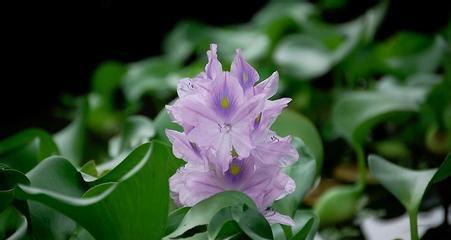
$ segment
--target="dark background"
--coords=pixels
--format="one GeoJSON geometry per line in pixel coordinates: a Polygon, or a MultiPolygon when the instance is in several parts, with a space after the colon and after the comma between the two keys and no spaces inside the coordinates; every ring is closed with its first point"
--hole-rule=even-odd
{"type": "MultiPolygon", "coordinates": [[[[90,76],[97,65],[106,60],[112,59],[127,62],[134,61],[161,53],[161,43],[165,35],[182,19],[192,19],[217,26],[245,23],[265,5],[267,1],[208,1],[208,4],[200,1],[150,1],[142,2],[105,0],[93,1],[26,2],[18,1],[1,3],[0,12],[2,16],[1,27],[1,56],[3,61],[1,65],[0,120],[0,137],[4,137],[27,127],[40,127],[54,131],[60,127],[50,123],[55,121],[55,111],[61,104],[61,99],[64,94],[81,95],[89,92],[90,76]]],[[[377,39],[383,39],[400,30],[408,30],[426,33],[433,33],[444,27],[450,19],[450,7],[447,1],[398,1],[390,2],[387,15],[377,35],[377,39]]],[[[346,21],[358,16],[378,1],[351,0],[342,10],[324,13],[324,19],[333,22],[346,21]]]]}

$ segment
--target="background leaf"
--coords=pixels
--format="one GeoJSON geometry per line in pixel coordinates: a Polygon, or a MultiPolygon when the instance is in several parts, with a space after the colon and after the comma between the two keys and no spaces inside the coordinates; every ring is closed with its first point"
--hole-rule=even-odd
{"type": "Polygon", "coordinates": [[[273,124],[271,128],[273,130],[279,135],[284,136],[291,135],[291,136],[300,138],[311,151],[313,154],[316,161],[316,165],[317,173],[321,170],[323,158],[323,147],[321,139],[319,134],[316,128],[311,121],[307,118],[298,113],[288,109],[285,109],[282,113],[273,124]]]}

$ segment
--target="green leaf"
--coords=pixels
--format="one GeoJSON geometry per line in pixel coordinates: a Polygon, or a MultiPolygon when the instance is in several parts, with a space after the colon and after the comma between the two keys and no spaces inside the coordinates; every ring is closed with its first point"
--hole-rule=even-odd
{"type": "Polygon", "coordinates": [[[109,61],[101,64],[100,66],[96,68],[91,80],[91,87],[92,91],[87,97],[89,104],[88,124],[91,130],[107,135],[112,132],[117,128],[118,122],[120,122],[121,113],[115,110],[115,94],[121,85],[122,79],[127,70],[127,66],[125,64],[115,61],[109,61]]]}
{"type": "Polygon", "coordinates": [[[135,115],[127,118],[125,122],[122,130],[120,135],[115,137],[110,140],[109,147],[109,154],[113,157],[117,156],[122,153],[127,152],[143,143],[148,142],[155,134],[155,130],[152,121],[147,118],[143,116],[135,115]]]}
{"type": "Polygon", "coordinates": [[[30,174],[31,186],[20,185],[21,193],[19,197],[23,199],[34,200],[56,209],[74,220],[83,227],[97,239],[128,239],[139,236],[151,239],[158,239],[163,235],[166,224],[169,202],[168,181],[166,159],[169,150],[167,146],[156,141],[151,144],[143,144],[134,151],[120,164],[109,173],[95,182],[97,185],[84,193],[78,188],[63,186],[64,178],[76,175],[73,178],[84,184],[80,175],[74,167],[65,159],[58,157],[47,159],[44,163],[60,166],[58,170],[53,166],[36,168],[30,174]],[[42,175],[42,185],[36,186],[36,182],[42,175]],[[54,171],[55,177],[50,178],[43,175],[49,174],[54,171]],[[49,188],[59,186],[53,190],[49,188]]]}
{"type": "Polygon", "coordinates": [[[322,167],[323,157],[323,147],[321,139],[319,134],[316,128],[310,120],[304,116],[294,111],[287,109],[286,108],[273,124],[271,128],[273,130],[279,135],[284,136],[291,135],[295,137],[299,137],[312,152],[316,161],[316,165],[317,173],[320,173],[322,167]]]}
{"type": "Polygon", "coordinates": [[[233,211],[232,214],[235,220],[244,233],[252,239],[272,239],[273,236],[270,225],[262,214],[256,209],[248,208],[238,212],[233,211]]]}
{"type": "Polygon", "coordinates": [[[290,239],[295,240],[313,240],[316,234],[317,229],[319,224],[319,218],[312,211],[306,210],[297,210],[295,215],[294,216],[294,220],[296,224],[293,228],[292,226],[292,231],[295,235],[290,239]]]}
{"type": "Polygon", "coordinates": [[[401,167],[389,162],[381,157],[374,155],[370,155],[368,158],[369,166],[370,170],[376,179],[390,192],[410,211],[418,209],[422,198],[428,187],[431,183],[440,181],[451,175],[451,157],[448,157],[439,169],[420,170],[412,170],[401,167]]]}
{"type": "Polygon", "coordinates": [[[275,63],[281,67],[281,71],[300,80],[310,80],[325,74],[336,64],[349,54],[359,43],[364,29],[362,24],[349,24],[335,27],[318,22],[310,22],[303,27],[303,33],[289,35],[282,40],[275,49],[274,58],[275,63]]]}
{"type": "Polygon", "coordinates": [[[282,2],[272,1],[261,10],[253,17],[252,21],[256,26],[258,28],[263,30],[271,37],[272,41],[277,41],[282,34],[284,34],[287,29],[299,27],[303,25],[308,19],[317,13],[315,6],[313,4],[304,2],[282,2]]]}
{"type": "MultiPolygon", "coordinates": [[[[170,118],[168,113],[166,109],[162,109],[159,113],[154,120],[154,125],[157,132],[157,134],[156,138],[164,141],[168,143],[169,143],[169,141],[167,137],[165,132],[167,128],[168,129],[175,130],[181,132],[183,131],[183,128],[179,125],[173,122],[170,118]]],[[[172,101],[169,105],[173,104],[173,102],[172,101]]]]}
{"type": "Polygon", "coordinates": [[[240,192],[222,192],[200,202],[194,206],[189,210],[176,230],[170,234],[165,237],[168,238],[174,238],[181,235],[185,232],[197,226],[204,225],[208,224],[215,214],[225,207],[232,206],[238,204],[245,204],[253,209],[257,209],[254,202],[246,195],[240,192]]]}
{"type": "Polygon", "coordinates": [[[167,78],[169,74],[177,70],[177,65],[163,57],[155,57],[147,59],[138,62],[129,64],[128,69],[122,81],[122,88],[127,100],[132,103],[137,103],[143,95],[150,94],[158,99],[165,99],[172,93],[176,86],[175,85],[171,85],[167,78]]]}
{"type": "Polygon", "coordinates": [[[296,188],[294,192],[286,196],[280,200],[276,202],[273,206],[277,211],[283,214],[288,215],[293,217],[299,205],[302,201],[305,195],[312,186],[315,180],[316,174],[316,164],[314,156],[310,152],[308,148],[299,138],[295,138],[293,143],[296,147],[299,154],[299,161],[290,166],[284,168],[283,171],[294,180],[296,184],[296,188]]]}
{"type": "Polygon", "coordinates": [[[19,211],[11,207],[0,213],[0,238],[2,239],[15,240],[28,239],[26,236],[28,224],[26,217],[22,215],[19,211]]]}
{"type": "Polygon", "coordinates": [[[10,168],[5,165],[0,165],[0,213],[4,210],[10,205],[14,198],[15,194],[15,187],[19,184],[25,184],[29,183],[27,177],[21,172],[10,168]]]}
{"type": "Polygon", "coordinates": [[[175,230],[180,224],[186,214],[190,209],[189,207],[182,207],[177,209],[176,209],[169,214],[166,228],[165,235],[169,234],[175,230]]]}
{"type": "Polygon", "coordinates": [[[188,59],[205,40],[206,34],[210,31],[209,27],[203,24],[197,22],[189,21],[183,21],[178,23],[175,27],[168,35],[164,40],[163,47],[165,53],[170,60],[176,63],[181,64],[188,59]]]}
{"type": "MultiPolygon", "coordinates": [[[[27,174],[27,176],[30,181],[31,186],[36,189],[44,189],[47,191],[57,192],[63,196],[79,197],[88,189],[88,185],[83,183],[81,180],[80,174],[76,171],[71,163],[65,159],[59,156],[53,156],[44,160],[27,174]]],[[[32,232],[34,236],[46,239],[67,239],[73,232],[76,227],[76,223],[72,220],[53,208],[55,206],[48,206],[40,202],[34,201],[28,201],[28,206],[30,213],[32,232]]],[[[18,197],[20,198],[21,189],[18,189],[18,197]]]]}
{"type": "Polygon", "coordinates": [[[409,215],[410,223],[411,239],[415,240],[419,239],[418,235],[417,216],[418,212],[423,196],[430,185],[440,181],[451,176],[451,155],[449,155],[438,169],[416,170],[407,169],[392,163],[376,155],[370,155],[368,158],[370,170],[376,179],[392,194],[401,202],[406,209],[409,215]]]}
{"type": "Polygon", "coordinates": [[[359,204],[361,197],[362,189],[358,186],[339,186],[331,189],[324,193],[315,204],[314,211],[320,219],[320,225],[323,226],[332,225],[338,223],[343,222],[350,219],[354,216],[358,209],[359,204]]]}
{"type": "Polygon", "coordinates": [[[386,2],[382,3],[371,9],[355,20],[339,25],[329,25],[321,22],[309,21],[303,24],[301,33],[293,34],[286,37],[277,45],[273,56],[275,63],[279,65],[282,72],[300,80],[310,80],[321,76],[330,71],[332,67],[339,63],[344,59],[363,43],[370,41],[373,37],[377,28],[381,21],[386,9],[386,2]]]}
{"type": "Polygon", "coordinates": [[[269,224],[264,217],[258,210],[250,208],[241,204],[236,205],[228,207],[222,209],[212,218],[210,223],[208,226],[208,233],[209,239],[217,239],[220,237],[218,236],[221,232],[221,239],[234,235],[238,233],[240,229],[248,236],[252,239],[272,239],[272,233],[271,228],[269,224]],[[237,224],[230,224],[233,222],[237,224]],[[235,229],[237,225],[239,228],[235,229]]]}
{"type": "Polygon", "coordinates": [[[6,164],[8,166],[21,172],[26,173],[38,164],[43,159],[52,155],[58,154],[58,150],[50,135],[46,132],[38,129],[29,129],[21,132],[0,142],[0,163],[6,164]]]}
{"type": "Polygon", "coordinates": [[[361,91],[359,92],[352,92],[343,94],[336,102],[332,110],[332,122],[337,133],[346,139],[350,144],[362,144],[371,128],[381,122],[389,118],[393,115],[402,112],[413,112],[417,111],[419,107],[417,102],[384,92],[368,91],[361,91]]]}
{"type": "Polygon", "coordinates": [[[66,127],[54,135],[53,138],[56,144],[57,144],[62,156],[63,156],[70,160],[75,166],[79,167],[82,163],[84,157],[86,145],[86,124],[89,106],[88,107],[88,102],[86,99],[82,99],[74,120],[66,127]]]}
{"type": "Polygon", "coordinates": [[[232,214],[232,207],[238,208],[243,206],[237,206],[227,207],[222,209],[215,214],[212,218],[210,222],[207,227],[207,231],[209,239],[222,239],[225,237],[236,234],[236,233],[241,231],[238,225],[234,220],[232,214]]]}
{"type": "Polygon", "coordinates": [[[229,29],[223,29],[221,28],[213,29],[211,33],[211,39],[210,41],[218,44],[218,53],[220,57],[223,61],[227,63],[232,61],[235,55],[235,49],[241,49],[243,54],[249,62],[253,62],[261,59],[267,55],[270,43],[270,42],[267,36],[260,32],[254,30],[252,27],[244,27],[229,29]]]}
{"type": "Polygon", "coordinates": [[[280,71],[285,74],[292,76],[301,80],[309,80],[322,75],[329,71],[333,63],[333,49],[329,49],[320,41],[315,37],[305,34],[298,34],[285,37],[276,47],[274,55],[274,62],[280,66],[280,71]]]}
{"type": "Polygon", "coordinates": [[[385,73],[390,73],[400,77],[404,77],[419,72],[427,73],[434,72],[439,66],[442,60],[446,46],[445,42],[441,37],[429,38],[425,36],[414,33],[405,32],[401,32],[388,40],[388,41],[380,45],[377,50],[378,57],[383,64],[381,70],[385,73]]]}
{"type": "Polygon", "coordinates": [[[92,77],[91,84],[92,82],[92,91],[99,94],[103,98],[108,107],[112,107],[113,99],[115,90],[119,87],[123,76],[126,72],[127,69],[125,65],[119,62],[113,61],[109,61],[104,63],[97,67],[92,77]]]}

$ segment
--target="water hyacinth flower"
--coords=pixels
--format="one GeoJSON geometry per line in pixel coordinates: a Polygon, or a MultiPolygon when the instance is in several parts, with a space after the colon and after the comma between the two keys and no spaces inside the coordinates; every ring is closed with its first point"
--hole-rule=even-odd
{"type": "Polygon", "coordinates": [[[166,130],[167,135],[172,144],[174,155],[186,161],[186,165],[181,168],[170,179],[171,196],[177,204],[184,206],[191,206],[219,192],[231,190],[243,192],[253,199],[259,209],[270,223],[279,223],[289,225],[295,224],[291,218],[271,210],[270,207],[273,202],[293,192],[296,186],[292,179],[281,171],[282,167],[289,165],[298,160],[298,154],[291,144],[291,137],[280,137],[270,129],[272,123],[292,99],[286,98],[275,100],[269,100],[277,92],[278,84],[278,72],[273,73],[267,80],[259,82],[259,76],[257,72],[243,57],[238,49],[229,72],[223,71],[222,66],[217,57],[217,46],[213,43],[207,53],[208,61],[205,70],[195,77],[180,80],[177,88],[178,98],[172,105],[168,105],[167,109],[172,120],[183,127],[183,132],[166,130]]]}

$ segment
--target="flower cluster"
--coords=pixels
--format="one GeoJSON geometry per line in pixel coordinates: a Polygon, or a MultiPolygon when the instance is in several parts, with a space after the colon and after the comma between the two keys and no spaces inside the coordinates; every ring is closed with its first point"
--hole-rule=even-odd
{"type": "Polygon", "coordinates": [[[174,155],[186,161],[186,165],[180,169],[170,179],[171,196],[179,205],[191,206],[219,192],[230,190],[241,191],[253,199],[257,206],[270,223],[293,224],[293,220],[289,217],[268,209],[274,201],[280,199],[295,190],[295,182],[281,171],[281,167],[289,165],[298,160],[298,153],[292,146],[290,137],[279,137],[269,127],[292,99],[286,98],[275,100],[268,100],[276,93],[278,85],[278,73],[274,72],[269,78],[256,84],[259,80],[259,76],[256,70],[245,61],[239,50],[236,50],[236,54],[229,72],[223,71],[221,63],[217,60],[216,45],[212,44],[207,54],[208,60],[205,71],[193,78],[188,78],[180,80],[177,87],[178,99],[171,105],[167,109],[173,121],[183,126],[183,133],[167,129],[166,133],[172,144],[174,155]]]}

